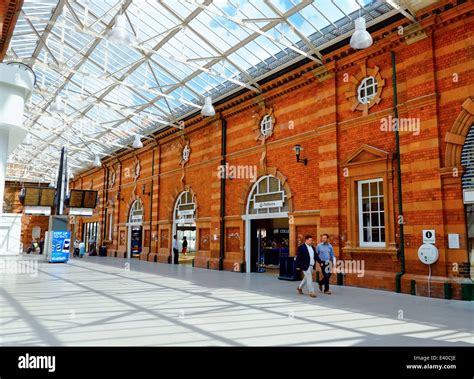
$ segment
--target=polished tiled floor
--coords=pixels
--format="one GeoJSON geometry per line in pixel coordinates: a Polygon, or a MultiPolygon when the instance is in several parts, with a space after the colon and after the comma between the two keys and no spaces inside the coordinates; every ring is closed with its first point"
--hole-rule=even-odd
{"type": "MultiPolygon", "coordinates": [[[[474,345],[473,322],[474,302],[434,299],[359,288],[333,286],[333,296],[318,295],[316,299],[295,294],[296,283],[279,280],[267,274],[245,274],[198,269],[183,265],[177,266],[112,258],[88,257],[83,260],[75,259],[66,264],[50,264],[38,261],[36,274],[16,273],[12,270],[0,273],[0,345],[105,346],[145,345],[149,346],[258,345],[339,346],[372,345],[394,346],[445,345],[474,345]]],[[[19,259],[36,260],[42,258],[27,256],[19,259]]]]}

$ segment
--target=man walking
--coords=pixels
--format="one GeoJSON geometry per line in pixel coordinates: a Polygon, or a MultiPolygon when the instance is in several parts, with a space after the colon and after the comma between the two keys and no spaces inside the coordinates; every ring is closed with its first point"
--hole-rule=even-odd
{"type": "Polygon", "coordinates": [[[173,250],[173,254],[174,264],[179,264],[179,250],[177,238],[177,235],[174,235],[173,240],[173,244],[172,248],[173,250]]]}
{"type": "Polygon", "coordinates": [[[296,262],[296,268],[302,271],[304,275],[303,279],[297,288],[297,292],[302,295],[303,293],[302,287],[306,284],[308,288],[310,297],[316,297],[313,284],[313,278],[312,276],[316,261],[321,262],[312,244],[313,240],[311,235],[307,235],[305,238],[305,243],[299,246],[297,251],[296,262]]]}
{"type": "Polygon", "coordinates": [[[324,293],[328,295],[332,295],[329,289],[329,281],[331,274],[331,263],[333,263],[335,259],[333,248],[329,241],[329,236],[326,232],[322,236],[321,243],[317,247],[317,253],[319,257],[322,274],[323,278],[319,282],[319,288],[322,293],[323,291],[323,285],[324,287],[324,293]]]}

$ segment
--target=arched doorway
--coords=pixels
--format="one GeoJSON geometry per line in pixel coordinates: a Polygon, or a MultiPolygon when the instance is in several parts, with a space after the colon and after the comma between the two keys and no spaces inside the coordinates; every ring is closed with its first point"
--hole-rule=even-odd
{"type": "MultiPolygon", "coordinates": [[[[474,259],[474,124],[469,130],[462,147],[461,158],[461,164],[464,168],[464,172],[461,179],[465,209],[467,231],[468,253],[470,257],[471,266],[474,259]]],[[[471,278],[473,278],[473,273],[471,269],[471,278]]]]}
{"type": "Polygon", "coordinates": [[[252,186],[247,199],[246,212],[244,216],[246,232],[245,235],[245,246],[246,272],[264,272],[278,274],[279,260],[280,254],[284,255],[289,253],[289,224],[288,215],[289,207],[288,196],[283,184],[277,177],[271,175],[267,175],[259,178],[256,183],[252,186]]]}
{"type": "Polygon", "coordinates": [[[143,230],[142,226],[144,213],[143,203],[140,199],[136,199],[132,204],[129,211],[128,224],[127,222],[128,232],[128,237],[127,258],[139,258],[142,251],[142,240],[143,230]]]}
{"type": "Polygon", "coordinates": [[[177,235],[178,244],[180,253],[181,253],[183,246],[183,242],[186,238],[187,244],[187,249],[186,256],[180,254],[180,259],[180,263],[191,263],[196,251],[196,226],[195,222],[196,216],[196,203],[195,198],[190,191],[183,191],[178,197],[175,206],[173,216],[173,236],[177,235]]]}

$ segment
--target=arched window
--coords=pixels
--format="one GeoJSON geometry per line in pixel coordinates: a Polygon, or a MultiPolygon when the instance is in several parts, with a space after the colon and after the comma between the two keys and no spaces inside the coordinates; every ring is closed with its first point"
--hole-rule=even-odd
{"type": "Polygon", "coordinates": [[[176,203],[174,213],[174,217],[175,221],[178,221],[182,223],[193,223],[195,218],[195,211],[196,205],[193,196],[190,191],[185,191],[180,194],[176,203]]]}
{"type": "Polygon", "coordinates": [[[268,175],[260,178],[254,185],[250,193],[247,204],[247,214],[263,214],[284,212],[288,212],[288,206],[287,195],[280,180],[273,176],[268,175]]]}
{"type": "Polygon", "coordinates": [[[464,168],[464,173],[462,177],[462,185],[463,189],[470,189],[474,188],[474,127],[471,127],[465,140],[462,151],[461,158],[461,163],[464,168]]]}
{"type": "Polygon", "coordinates": [[[129,217],[129,223],[142,223],[143,221],[144,210],[143,209],[143,205],[140,199],[136,199],[130,208],[129,217]]]}

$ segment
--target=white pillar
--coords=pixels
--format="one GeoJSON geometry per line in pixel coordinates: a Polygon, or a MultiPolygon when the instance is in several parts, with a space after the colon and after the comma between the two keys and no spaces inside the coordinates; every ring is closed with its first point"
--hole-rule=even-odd
{"type": "Polygon", "coordinates": [[[9,155],[21,142],[26,135],[26,131],[23,126],[24,109],[25,103],[31,95],[34,85],[35,75],[29,67],[18,63],[10,64],[5,64],[1,63],[0,66],[0,255],[19,254],[21,245],[21,214],[3,214],[4,193],[7,161],[9,155]]]}
{"type": "Polygon", "coordinates": [[[31,95],[33,89],[35,77],[31,69],[27,66],[18,63],[6,64],[2,63],[0,66],[0,214],[3,214],[3,206],[5,179],[7,160],[9,155],[21,142],[26,135],[26,131],[23,126],[23,121],[25,104],[31,95]]]}
{"type": "Polygon", "coordinates": [[[0,214],[4,213],[3,212],[3,208],[4,194],[5,182],[6,168],[8,156],[8,152],[9,132],[0,129],[0,214]]]}

